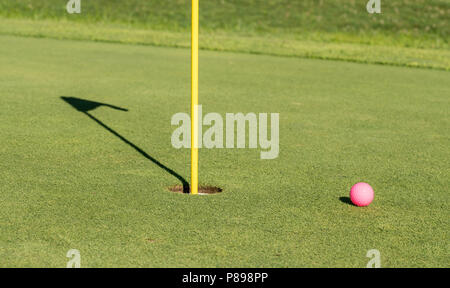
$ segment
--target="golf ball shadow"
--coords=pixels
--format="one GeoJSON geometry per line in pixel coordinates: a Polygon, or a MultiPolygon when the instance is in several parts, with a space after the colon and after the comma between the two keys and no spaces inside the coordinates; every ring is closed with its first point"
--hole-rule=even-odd
{"type": "Polygon", "coordinates": [[[344,203],[352,206],[356,206],[357,205],[353,204],[350,198],[351,197],[339,197],[339,200],[344,203]]]}

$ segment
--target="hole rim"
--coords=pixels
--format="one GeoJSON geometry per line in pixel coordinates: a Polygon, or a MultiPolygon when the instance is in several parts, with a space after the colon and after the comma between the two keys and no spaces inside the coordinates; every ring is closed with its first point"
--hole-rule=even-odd
{"type": "MultiPolygon", "coordinates": [[[[217,186],[209,185],[199,185],[198,190],[198,194],[196,195],[214,195],[223,193],[223,188],[217,186]]],[[[189,186],[189,191],[185,191],[183,186],[181,185],[174,185],[172,186],[167,187],[168,191],[174,193],[192,195],[190,192],[190,188],[189,186]]]]}

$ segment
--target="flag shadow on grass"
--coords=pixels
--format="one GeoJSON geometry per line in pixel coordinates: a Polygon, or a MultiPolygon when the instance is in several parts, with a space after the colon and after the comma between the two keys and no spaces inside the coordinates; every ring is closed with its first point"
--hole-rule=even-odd
{"type": "Polygon", "coordinates": [[[111,128],[89,113],[89,111],[93,110],[101,106],[103,106],[122,111],[128,111],[128,109],[123,108],[115,106],[108,104],[81,99],[73,97],[61,96],[61,99],[78,111],[83,113],[105,129],[133,148],[136,151],[159,167],[179,180],[182,184],[184,193],[189,193],[189,183],[180,175],[157,160],[148,154],[140,148],[128,140],[111,128]]]}

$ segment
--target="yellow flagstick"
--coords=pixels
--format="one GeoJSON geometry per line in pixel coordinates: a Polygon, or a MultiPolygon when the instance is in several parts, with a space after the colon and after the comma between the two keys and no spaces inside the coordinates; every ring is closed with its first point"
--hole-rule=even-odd
{"type": "Polygon", "coordinates": [[[198,71],[198,45],[199,23],[199,0],[192,0],[192,17],[191,52],[191,183],[190,187],[191,189],[191,194],[198,194],[198,119],[198,71]]]}

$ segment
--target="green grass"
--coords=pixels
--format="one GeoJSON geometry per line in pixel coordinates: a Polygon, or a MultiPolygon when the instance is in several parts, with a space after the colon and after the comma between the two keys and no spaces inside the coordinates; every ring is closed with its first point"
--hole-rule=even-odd
{"type": "MultiPolygon", "coordinates": [[[[306,34],[300,37],[273,35],[247,37],[223,32],[212,32],[200,34],[200,48],[206,50],[238,52],[294,57],[321,59],[340,60],[354,62],[438,69],[443,70],[450,70],[450,49],[417,48],[396,46],[391,43],[384,46],[377,45],[378,38],[364,37],[359,38],[361,43],[346,42],[347,34],[306,34]]],[[[31,37],[94,41],[186,48],[190,47],[190,34],[186,32],[178,32],[140,29],[119,24],[97,24],[73,23],[66,21],[17,19],[0,18],[0,35],[33,36],[31,37]]]]}
{"type": "MultiPolygon", "coordinates": [[[[366,12],[366,0],[320,0],[289,1],[285,0],[258,1],[254,0],[213,0],[202,2],[200,15],[201,31],[200,48],[210,50],[337,60],[450,70],[450,50],[448,45],[450,23],[447,16],[450,12],[450,0],[414,0],[392,0],[382,4],[382,15],[371,15],[366,12]]],[[[0,34],[65,39],[89,40],[174,47],[189,47],[190,11],[190,0],[153,1],[131,0],[127,1],[109,0],[83,1],[81,15],[69,15],[65,10],[66,0],[47,0],[43,1],[21,0],[14,1],[0,0],[0,34]]]]}
{"type": "Polygon", "coordinates": [[[128,108],[128,113],[101,107],[91,112],[95,117],[189,181],[189,150],[172,148],[170,119],[173,113],[189,111],[190,76],[189,49],[181,49],[102,43],[0,36],[0,97],[2,105],[0,116],[0,207],[0,267],[65,267],[67,250],[74,248],[81,251],[82,267],[140,266],[153,267],[336,267],[364,267],[369,260],[365,255],[369,249],[380,249],[383,267],[449,267],[449,210],[449,93],[448,72],[387,66],[206,51],[200,52],[200,101],[205,112],[280,112],[280,157],[275,160],[259,160],[259,151],[250,149],[217,149],[200,151],[200,178],[202,183],[220,186],[225,191],[217,195],[195,197],[167,192],[167,186],[179,184],[177,179],[147,159],[99,125],[61,100],[59,96],[71,96],[128,108]],[[367,208],[354,207],[338,199],[347,196],[352,183],[365,180],[375,188],[375,202],[367,208]]]}
{"type": "MultiPolygon", "coordinates": [[[[201,16],[202,30],[223,30],[241,33],[287,32],[297,34],[307,31],[332,32],[344,32],[362,34],[375,32],[421,36],[430,39],[440,39],[447,42],[450,32],[448,16],[450,5],[449,0],[393,0],[382,3],[383,15],[369,15],[366,11],[366,0],[305,0],[301,1],[283,0],[211,0],[201,2],[201,16]]],[[[47,0],[43,1],[23,0],[0,0],[0,13],[9,17],[31,17],[37,19],[65,19],[82,22],[111,22],[131,24],[149,28],[167,30],[188,31],[190,26],[190,6],[191,0],[155,0],[151,1],[135,0],[108,0],[82,1],[82,15],[68,15],[65,10],[66,0],[47,0]]]]}

